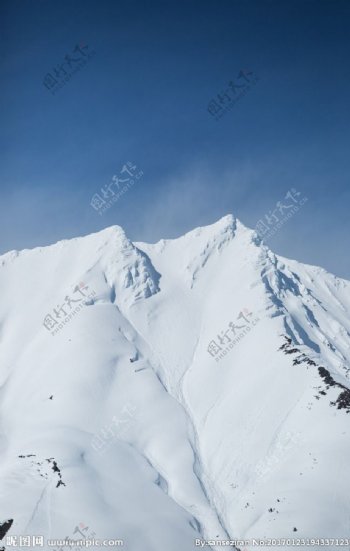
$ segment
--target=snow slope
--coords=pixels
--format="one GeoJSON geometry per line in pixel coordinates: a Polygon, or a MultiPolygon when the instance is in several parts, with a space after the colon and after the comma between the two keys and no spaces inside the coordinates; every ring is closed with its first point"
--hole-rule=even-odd
{"type": "MultiPolygon", "coordinates": [[[[132,551],[186,551],[200,548],[195,541],[258,538],[343,538],[350,536],[350,478],[347,462],[349,455],[350,391],[350,283],[320,269],[274,255],[255,234],[230,215],[210,226],[198,228],[175,240],[162,240],[156,244],[132,243],[117,225],[99,233],[32,250],[12,251],[0,257],[0,523],[14,519],[2,542],[7,550],[6,536],[42,535],[46,538],[91,538],[124,540],[123,548],[132,551]]],[[[267,547],[244,545],[247,550],[267,547]]]]}

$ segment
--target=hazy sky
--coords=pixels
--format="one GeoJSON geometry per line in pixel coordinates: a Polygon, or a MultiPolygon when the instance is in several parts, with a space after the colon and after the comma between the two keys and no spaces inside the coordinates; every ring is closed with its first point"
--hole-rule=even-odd
{"type": "Polygon", "coordinates": [[[267,242],[275,252],[323,267],[350,280],[349,232],[350,228],[349,199],[350,2],[337,0],[179,1],[69,0],[4,0],[0,1],[1,82],[0,252],[48,244],[63,239],[93,232],[114,224],[122,225],[131,239],[150,241],[179,235],[199,225],[206,225],[231,212],[252,228],[294,187],[309,201],[267,242]],[[109,184],[129,160],[145,173],[102,217],[89,205],[93,195],[109,184]],[[211,99],[229,105],[225,92],[230,88],[233,98],[245,78],[237,78],[242,68],[260,78],[218,121],[206,110],[211,99]],[[73,75],[73,70],[94,50],[95,54],[73,75]],[[70,80],[57,91],[64,74],[71,74],[70,80]]]}

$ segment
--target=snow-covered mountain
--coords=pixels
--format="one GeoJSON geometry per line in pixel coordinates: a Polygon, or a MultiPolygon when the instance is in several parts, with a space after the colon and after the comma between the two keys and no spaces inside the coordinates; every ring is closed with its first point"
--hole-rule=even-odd
{"type": "MultiPolygon", "coordinates": [[[[22,536],[39,538],[119,540],[128,551],[191,551],[209,542],[205,548],[222,549],[212,541],[258,538],[345,538],[350,536],[350,476],[348,466],[350,454],[350,283],[315,267],[277,256],[261,243],[259,236],[230,215],[210,226],[198,228],[175,240],[162,240],[156,244],[132,243],[118,225],[85,237],[60,242],[52,246],[8,253],[0,257],[0,536],[7,551],[22,536]]],[[[263,545],[236,545],[242,549],[267,549],[263,545]]]]}

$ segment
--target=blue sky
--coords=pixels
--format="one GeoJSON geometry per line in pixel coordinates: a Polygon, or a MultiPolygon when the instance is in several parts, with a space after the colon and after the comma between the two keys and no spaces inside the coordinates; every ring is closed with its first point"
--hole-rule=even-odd
{"type": "Polygon", "coordinates": [[[292,186],[309,200],[267,243],[277,253],[320,266],[350,280],[349,234],[350,226],[349,146],[350,48],[350,3],[342,0],[311,0],[205,1],[162,2],[67,0],[3,0],[0,5],[1,67],[0,189],[0,252],[42,245],[96,231],[112,224],[122,225],[132,240],[156,241],[163,237],[175,237],[196,226],[208,224],[231,212],[252,228],[270,212],[292,186]],[[132,161],[145,175],[101,217],[90,205],[91,197],[116,176],[127,161],[132,161]],[[228,88],[242,69],[251,70],[260,80],[217,122],[207,109],[209,101],[228,88]],[[44,76],[63,62],[66,55],[73,57],[76,44],[89,46],[82,52],[95,51],[95,55],[54,95],[43,85],[44,76]]]}

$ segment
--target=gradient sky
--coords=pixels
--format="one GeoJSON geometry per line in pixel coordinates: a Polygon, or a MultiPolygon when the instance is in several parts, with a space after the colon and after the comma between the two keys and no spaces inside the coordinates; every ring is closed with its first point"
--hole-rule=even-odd
{"type": "Polygon", "coordinates": [[[228,213],[233,213],[247,226],[254,227],[293,186],[309,201],[267,243],[277,253],[320,266],[350,280],[349,232],[350,228],[349,144],[350,52],[350,2],[338,0],[176,1],[88,0],[4,0],[0,1],[1,70],[0,187],[0,252],[48,244],[63,239],[91,233],[113,224],[121,225],[131,239],[149,241],[177,236],[197,226],[209,224],[228,213]],[[90,205],[91,197],[112,180],[126,161],[133,161],[145,175],[101,217],[90,205]],[[207,111],[208,102],[235,80],[242,67],[258,74],[260,81],[217,122],[207,111]],[[82,42],[96,55],[54,95],[43,85],[43,78],[82,42]]]}

